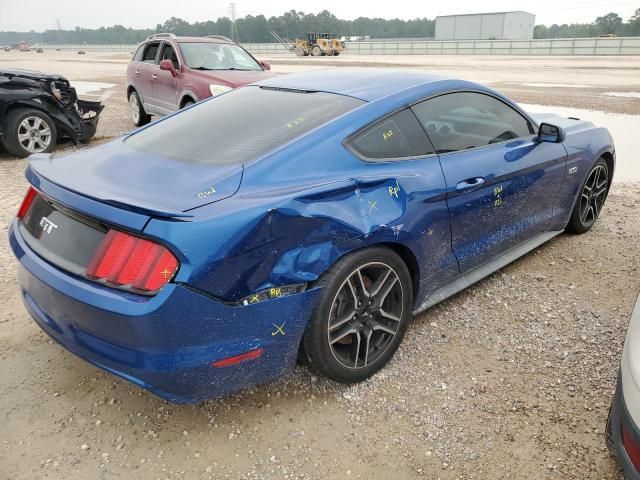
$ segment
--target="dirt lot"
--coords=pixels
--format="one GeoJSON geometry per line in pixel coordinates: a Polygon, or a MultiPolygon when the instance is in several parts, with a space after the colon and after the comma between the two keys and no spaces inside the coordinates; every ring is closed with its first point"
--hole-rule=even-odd
{"type": "MultiPolygon", "coordinates": [[[[370,381],[350,387],[333,384],[300,367],[281,381],[197,406],[175,406],[89,365],[52,343],[30,320],[20,301],[16,280],[16,265],[6,241],[8,225],[25,192],[24,162],[0,153],[0,419],[0,479],[230,478],[323,479],[327,478],[530,479],[575,478],[610,479],[620,477],[615,463],[603,444],[603,431],[614,385],[627,321],[640,287],[640,183],[616,181],[601,217],[593,229],[583,236],[563,235],[468,290],[417,317],[392,363],[370,381]]],[[[522,102],[596,109],[639,115],[640,99],[604,96],[604,92],[640,92],[640,58],[378,57],[348,57],[339,57],[340,65],[371,63],[410,67],[420,64],[439,71],[491,84],[522,102]],[[547,86],[562,81],[562,87],[547,86]]],[[[0,54],[0,67],[37,69],[66,74],[72,79],[113,83],[115,87],[101,92],[107,105],[96,141],[103,141],[130,130],[124,98],[124,55],[89,54],[82,58],[64,52],[0,54]]],[[[319,67],[291,57],[270,58],[277,73],[319,67]]]]}

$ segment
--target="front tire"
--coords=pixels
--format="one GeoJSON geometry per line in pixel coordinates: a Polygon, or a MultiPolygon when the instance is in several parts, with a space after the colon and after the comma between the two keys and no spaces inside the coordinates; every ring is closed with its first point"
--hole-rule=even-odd
{"type": "Polygon", "coordinates": [[[348,254],[321,277],[317,284],[324,287],[304,334],[302,343],[303,357],[316,372],[341,383],[355,383],[369,378],[387,364],[394,354],[401,342],[412,315],[413,294],[411,278],[406,265],[398,255],[386,248],[375,247],[348,254]]]}
{"type": "Polygon", "coordinates": [[[145,125],[150,122],[151,117],[145,111],[139,96],[135,90],[132,90],[129,96],[128,103],[129,101],[129,111],[131,119],[135,126],[139,127],[145,125]]]}
{"type": "Polygon", "coordinates": [[[311,52],[310,52],[312,56],[321,56],[323,53],[322,49],[317,45],[315,45],[311,48],[311,52]]]}
{"type": "Polygon", "coordinates": [[[3,140],[3,144],[6,150],[15,157],[23,158],[36,153],[47,153],[52,151],[56,145],[57,137],[57,130],[54,122],[48,114],[36,109],[24,108],[11,111],[6,115],[5,126],[5,132],[3,140]]]}
{"type": "Polygon", "coordinates": [[[575,205],[569,222],[566,228],[568,232],[579,234],[587,232],[595,223],[601,211],[607,197],[610,185],[610,175],[609,168],[606,161],[601,157],[591,169],[584,183],[579,197],[575,205]]]}

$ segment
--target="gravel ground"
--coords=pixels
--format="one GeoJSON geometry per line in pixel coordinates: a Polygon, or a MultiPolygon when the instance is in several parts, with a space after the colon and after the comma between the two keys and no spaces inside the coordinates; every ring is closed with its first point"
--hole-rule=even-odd
{"type": "MultiPolygon", "coordinates": [[[[640,183],[615,183],[598,223],[583,236],[562,235],[475,286],[417,317],[391,364],[369,381],[348,387],[317,378],[303,366],[277,382],[196,406],[171,405],[74,357],[53,342],[35,326],[22,306],[16,283],[16,263],[5,240],[0,240],[0,412],[4,424],[0,432],[0,478],[15,479],[215,478],[306,479],[345,478],[536,479],[569,478],[612,479],[620,476],[616,463],[604,446],[603,432],[614,386],[627,322],[640,287],[640,259],[635,248],[640,242],[640,183]]],[[[58,62],[72,78],[114,83],[94,144],[129,131],[122,76],[107,62],[90,69],[84,64],[58,62]]],[[[8,224],[16,211],[26,188],[24,162],[0,155],[0,238],[6,239],[8,224]]],[[[534,89],[526,90],[530,103],[543,103],[547,97],[534,89]]]]}

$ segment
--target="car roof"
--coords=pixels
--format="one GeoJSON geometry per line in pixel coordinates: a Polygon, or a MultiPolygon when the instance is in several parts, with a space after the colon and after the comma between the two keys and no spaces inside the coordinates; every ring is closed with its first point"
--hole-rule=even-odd
{"type": "Polygon", "coordinates": [[[235,44],[230,39],[226,39],[222,37],[209,37],[187,36],[183,36],[165,35],[161,34],[159,35],[152,35],[145,39],[145,42],[155,42],[164,40],[177,42],[180,43],[182,42],[187,43],[208,43],[235,44]]]}
{"type": "Polygon", "coordinates": [[[259,82],[259,85],[276,88],[311,91],[321,91],[354,97],[366,101],[374,101],[410,88],[451,79],[450,77],[443,76],[422,70],[404,70],[365,68],[335,68],[323,70],[317,70],[278,76],[259,82]]]}
{"type": "Polygon", "coordinates": [[[227,40],[220,38],[203,37],[185,36],[179,36],[172,39],[179,43],[182,42],[210,43],[218,43],[233,44],[233,41],[227,40]]]}

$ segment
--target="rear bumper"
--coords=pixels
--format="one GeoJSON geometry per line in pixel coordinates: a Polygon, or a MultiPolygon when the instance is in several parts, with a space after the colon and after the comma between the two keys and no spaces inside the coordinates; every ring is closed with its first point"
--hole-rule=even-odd
{"type": "Polygon", "coordinates": [[[95,135],[100,114],[104,107],[100,102],[83,100],[77,100],[77,105],[81,115],[77,140],[83,142],[87,141],[95,135]]]}
{"type": "Polygon", "coordinates": [[[636,442],[640,442],[640,430],[631,417],[627,408],[622,391],[622,383],[621,378],[619,375],[615,393],[610,410],[606,430],[606,441],[607,445],[617,459],[624,472],[625,476],[628,480],[640,480],[640,474],[633,464],[623,444],[622,437],[622,431],[623,427],[636,442]]]}
{"type": "MultiPolygon", "coordinates": [[[[620,367],[615,396],[612,403],[607,424],[607,443],[609,447],[616,456],[627,478],[631,480],[640,480],[640,473],[632,461],[623,442],[623,431],[625,432],[626,442],[632,450],[640,451],[640,395],[640,296],[629,321],[620,367]]],[[[637,464],[640,454],[635,454],[637,464]]]]}
{"type": "Polygon", "coordinates": [[[228,394],[243,388],[277,378],[294,365],[301,337],[319,292],[315,290],[245,306],[232,306],[215,300],[181,285],[169,284],[155,297],[145,297],[107,288],[68,274],[41,259],[26,245],[14,223],[10,233],[10,246],[20,262],[19,279],[22,298],[28,311],[39,326],[66,349],[95,365],[130,381],[172,402],[193,403],[228,394]],[[264,352],[259,358],[230,366],[215,368],[210,363],[262,347],[264,352]],[[275,328],[283,325],[284,335],[275,328]]]}

